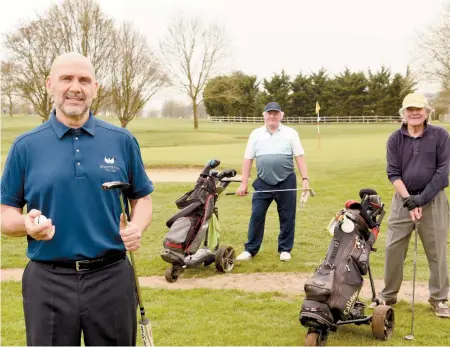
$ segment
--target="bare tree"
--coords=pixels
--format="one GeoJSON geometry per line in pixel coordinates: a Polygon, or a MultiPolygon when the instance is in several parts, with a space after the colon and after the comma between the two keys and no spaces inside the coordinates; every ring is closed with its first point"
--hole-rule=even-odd
{"type": "Polygon", "coordinates": [[[440,21],[439,21],[425,32],[419,35],[419,57],[417,58],[419,73],[421,73],[431,82],[438,82],[441,86],[443,90],[450,90],[450,0],[447,0],[441,15],[440,21]]]}
{"type": "Polygon", "coordinates": [[[57,55],[72,51],[76,51],[90,58],[95,68],[97,77],[102,85],[91,109],[95,112],[100,108],[107,94],[114,49],[114,26],[112,20],[105,18],[98,5],[94,0],[65,0],[60,6],[55,5],[42,15],[36,15],[38,19],[23,25],[16,31],[6,34],[5,39],[5,46],[8,51],[8,57],[19,65],[20,71],[17,75],[17,87],[23,97],[30,101],[34,108],[44,121],[48,118],[53,105],[45,87],[45,80],[49,75],[52,62],[57,55]]]}
{"type": "Polygon", "coordinates": [[[82,54],[90,59],[94,67],[99,85],[97,96],[91,108],[95,114],[106,102],[112,77],[111,72],[113,62],[115,46],[114,45],[115,30],[113,20],[105,16],[98,3],[93,0],[66,0],[59,6],[53,6],[49,11],[47,15],[53,25],[48,34],[53,36],[53,45],[55,50],[59,52],[70,52],[75,51],[82,54]]]}
{"type": "Polygon", "coordinates": [[[130,121],[140,112],[148,100],[157,92],[168,85],[168,79],[166,74],[162,70],[160,65],[147,44],[145,37],[134,30],[130,23],[124,23],[121,28],[116,38],[115,47],[117,53],[114,58],[114,64],[112,70],[112,100],[118,115],[121,125],[125,128],[130,121]]]}
{"type": "Polygon", "coordinates": [[[17,66],[11,61],[1,61],[1,94],[7,99],[9,107],[9,114],[11,118],[13,115],[13,98],[17,94],[15,78],[17,71],[17,66]]]}
{"type": "Polygon", "coordinates": [[[42,117],[44,121],[48,119],[52,106],[50,98],[45,86],[45,78],[49,75],[51,64],[57,53],[53,50],[49,39],[45,34],[43,27],[51,24],[47,21],[41,19],[22,26],[16,31],[12,33],[6,34],[5,46],[9,51],[9,58],[18,65],[18,70],[16,74],[16,86],[21,96],[30,102],[38,114],[42,117]]]}
{"type": "Polygon", "coordinates": [[[208,27],[204,27],[198,18],[188,20],[182,17],[178,17],[168,29],[167,34],[160,43],[160,49],[165,63],[172,76],[174,84],[179,84],[188,95],[192,101],[192,108],[194,120],[194,128],[198,129],[198,108],[202,100],[202,92],[208,79],[210,78],[214,70],[227,54],[228,42],[224,30],[216,25],[212,25],[208,27]]]}

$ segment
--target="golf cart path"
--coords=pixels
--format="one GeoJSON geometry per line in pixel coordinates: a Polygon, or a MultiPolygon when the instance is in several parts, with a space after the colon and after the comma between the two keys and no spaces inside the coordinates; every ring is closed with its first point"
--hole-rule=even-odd
{"type": "MultiPolygon", "coordinates": [[[[265,292],[276,291],[288,296],[293,296],[304,294],[304,284],[306,280],[312,274],[306,273],[260,273],[238,274],[229,273],[227,274],[216,274],[207,278],[185,278],[181,277],[176,283],[168,283],[163,276],[140,277],[139,281],[142,287],[146,287],[173,290],[180,290],[200,288],[227,290],[235,289],[250,292],[265,292]]],[[[1,281],[21,281],[22,277],[23,269],[1,269],[1,281]]],[[[418,302],[427,302],[428,298],[428,283],[416,281],[416,287],[415,300],[418,302]]],[[[399,300],[403,299],[410,302],[412,297],[412,281],[404,281],[398,296],[399,300]]],[[[360,295],[360,299],[371,299],[371,293],[370,282],[367,275],[364,279],[364,285],[360,295]]],[[[378,292],[383,286],[383,280],[379,279],[375,279],[375,288],[378,292]]]]}

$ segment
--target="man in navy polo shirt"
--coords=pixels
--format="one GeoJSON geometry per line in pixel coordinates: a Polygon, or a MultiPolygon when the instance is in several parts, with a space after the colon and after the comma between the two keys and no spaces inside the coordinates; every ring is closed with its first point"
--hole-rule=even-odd
{"type": "MultiPolygon", "coordinates": [[[[305,190],[303,190],[301,204],[305,203],[308,197],[309,182],[303,148],[297,130],[281,124],[284,113],[277,102],[269,102],[263,111],[265,125],[256,129],[250,134],[244,156],[242,168],[242,182],[235,194],[245,196],[248,192],[248,181],[253,161],[256,157],[257,177],[253,184],[254,191],[263,191],[293,189],[297,188],[294,160],[302,176],[302,186],[305,190]]],[[[278,250],[281,261],[290,261],[294,241],[296,208],[296,191],[285,191],[281,192],[267,192],[252,194],[252,213],[249,224],[248,235],[248,240],[245,244],[245,249],[236,259],[240,261],[249,260],[258,253],[263,239],[266,213],[272,201],[276,200],[280,223],[280,233],[278,239],[278,250]]]]}
{"type": "Polygon", "coordinates": [[[77,53],[68,53],[55,58],[46,85],[53,100],[55,109],[47,122],[17,138],[12,145],[4,169],[1,186],[2,233],[9,236],[26,236],[28,243],[27,255],[30,260],[23,274],[22,289],[27,341],[27,345],[80,345],[83,332],[85,345],[135,345],[137,328],[135,284],[131,264],[126,259],[126,252],[139,249],[143,231],[149,226],[152,216],[152,203],[150,195],[154,188],[145,171],[137,141],[128,131],[95,118],[90,109],[98,88],[93,66],[87,58],[77,53]],[[130,183],[130,188],[124,193],[131,204],[131,221],[125,226],[117,191],[102,191],[102,182],[118,180],[130,183]],[[42,213],[48,220],[36,225],[33,220],[42,213]],[[28,213],[24,216],[21,211],[26,204],[28,213]]]}

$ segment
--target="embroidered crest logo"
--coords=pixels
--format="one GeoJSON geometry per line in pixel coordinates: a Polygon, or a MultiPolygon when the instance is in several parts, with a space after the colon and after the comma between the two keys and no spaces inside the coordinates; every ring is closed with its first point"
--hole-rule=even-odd
{"type": "Polygon", "coordinates": [[[104,163],[107,165],[101,164],[99,166],[100,168],[108,172],[116,172],[120,170],[120,167],[113,164],[117,163],[116,162],[116,159],[113,157],[106,157],[105,155],[104,159],[104,163]]]}

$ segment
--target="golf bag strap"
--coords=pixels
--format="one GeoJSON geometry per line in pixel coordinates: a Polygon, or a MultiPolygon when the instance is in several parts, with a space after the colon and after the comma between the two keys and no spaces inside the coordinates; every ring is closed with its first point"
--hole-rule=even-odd
{"type": "Polygon", "coordinates": [[[328,260],[328,264],[334,264],[335,259],[339,248],[339,241],[335,239],[333,241],[333,248],[330,256],[328,260]]]}

